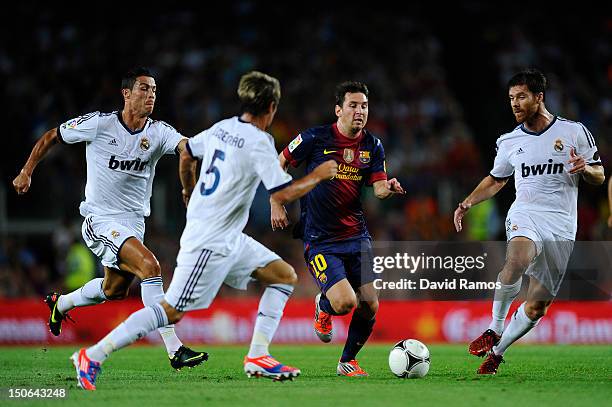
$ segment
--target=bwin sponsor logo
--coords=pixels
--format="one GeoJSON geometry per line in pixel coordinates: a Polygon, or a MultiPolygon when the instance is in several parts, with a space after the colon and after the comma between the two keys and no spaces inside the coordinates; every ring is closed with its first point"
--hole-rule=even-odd
{"type": "Polygon", "coordinates": [[[564,171],[564,163],[557,163],[553,164],[553,160],[549,159],[547,164],[536,164],[528,166],[524,163],[521,164],[522,177],[525,178],[531,176],[549,174],[558,174],[564,171]]]}
{"type": "Polygon", "coordinates": [[[119,169],[124,170],[143,171],[145,167],[150,161],[141,161],[138,157],[134,160],[117,160],[114,155],[110,157],[108,167],[114,170],[119,169]]]}

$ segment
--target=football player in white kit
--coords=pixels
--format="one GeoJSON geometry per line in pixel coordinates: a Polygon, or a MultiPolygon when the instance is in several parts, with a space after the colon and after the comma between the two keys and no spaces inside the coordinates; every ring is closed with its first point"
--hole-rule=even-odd
{"type": "MultiPolygon", "coordinates": [[[[95,278],[70,294],[50,293],[45,300],[50,309],[49,328],[53,335],[60,335],[62,321],[68,317],[68,311],[74,308],[125,298],[134,275],[141,279],[142,302],[146,305],[157,304],[164,297],[160,265],[153,253],[144,246],[145,217],[150,215],[150,199],[157,161],[165,154],[181,154],[188,140],[165,122],[150,119],[156,99],[156,84],[151,72],[144,68],[136,68],[126,73],[122,79],[121,89],[124,100],[124,110],[111,113],[94,112],[68,121],[56,128],[47,131],[37,142],[19,175],[14,179],[13,184],[18,194],[25,194],[30,186],[33,170],[55,144],[60,142],[68,144],[86,141],[87,181],[84,200],[80,206],[80,213],[85,218],[82,228],[83,239],[104,266],[104,278],[95,278]]],[[[207,359],[207,353],[194,351],[183,345],[175,333],[173,324],[159,328],[173,368],[193,367],[207,359]]]]}
{"type": "Polygon", "coordinates": [[[130,344],[158,327],[179,321],[186,311],[208,308],[223,283],[239,289],[245,289],[249,281],[256,279],[267,285],[260,301],[250,349],[244,360],[244,371],[250,377],[267,377],[276,380],[292,379],[300,374],[300,370],[280,363],[269,354],[268,346],[272,339],[282,316],[285,305],[297,281],[297,276],[293,268],[272,251],[242,232],[248,220],[249,210],[258,185],[261,181],[276,201],[286,203],[300,198],[321,182],[333,178],[337,173],[337,163],[332,160],[322,163],[304,178],[292,182],[291,176],[281,168],[272,137],[265,131],[273,121],[280,98],[280,85],[278,80],[260,72],[251,72],[241,78],[238,90],[242,114],[219,122],[189,140],[185,151],[181,154],[180,171],[184,199],[187,206],[187,221],[181,240],[181,245],[173,278],[164,300],[137,311],[94,346],[75,353],[75,366],[80,387],[95,391],[95,381],[103,361],[113,352],[130,344]],[[195,181],[197,161],[202,162],[199,180],[195,181]]]}
{"type": "Polygon", "coordinates": [[[470,207],[494,196],[514,173],[516,197],[508,213],[506,221],[507,246],[506,261],[498,277],[501,287],[496,290],[492,310],[492,321],[487,330],[469,345],[469,353],[487,357],[478,370],[478,374],[495,374],[508,347],[536,326],[551,304],[561,284],[573,246],[577,227],[577,197],[580,178],[591,184],[598,185],[604,183],[604,172],[593,136],[583,124],[558,117],[547,111],[544,101],[547,79],[538,70],[525,70],[512,77],[508,84],[510,104],[519,127],[497,139],[497,153],[492,171],[458,207],[454,214],[454,223],[458,232],[462,230],[462,218],[470,207]],[[530,276],[527,300],[520,305],[504,331],[504,324],[509,308],[521,289],[522,277],[525,273],[530,276]]]}

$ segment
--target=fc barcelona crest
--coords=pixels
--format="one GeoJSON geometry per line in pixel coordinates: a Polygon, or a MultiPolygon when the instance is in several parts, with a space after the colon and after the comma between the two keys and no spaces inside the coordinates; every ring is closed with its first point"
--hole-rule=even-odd
{"type": "Polygon", "coordinates": [[[354,151],[351,149],[345,148],[344,150],[343,157],[346,163],[351,163],[354,159],[354,151]]]}
{"type": "Polygon", "coordinates": [[[370,151],[360,151],[359,155],[359,159],[362,163],[366,164],[370,162],[371,158],[370,157],[370,151]]]}

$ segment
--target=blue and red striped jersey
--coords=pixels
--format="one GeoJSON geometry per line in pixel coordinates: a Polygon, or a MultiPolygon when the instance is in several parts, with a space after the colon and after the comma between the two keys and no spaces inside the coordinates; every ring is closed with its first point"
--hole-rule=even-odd
{"type": "Polygon", "coordinates": [[[299,134],[283,151],[284,156],[295,168],[305,161],[307,174],[327,160],[334,159],[338,164],[338,174],[334,179],[322,182],[300,200],[301,210],[300,222],[304,228],[302,237],[305,242],[330,242],[366,238],[370,238],[366,225],[360,197],[363,184],[370,185],[379,180],[386,180],[385,158],[383,146],[379,139],[365,129],[355,138],[349,138],[340,133],[335,124],[311,128],[299,134]]]}

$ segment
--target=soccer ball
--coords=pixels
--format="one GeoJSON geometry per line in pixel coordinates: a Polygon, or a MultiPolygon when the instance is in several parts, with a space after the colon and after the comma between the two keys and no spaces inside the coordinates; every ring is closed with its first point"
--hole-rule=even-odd
{"type": "Polygon", "coordinates": [[[427,347],[420,341],[413,339],[407,339],[397,343],[390,352],[389,357],[389,365],[390,369],[397,377],[404,378],[418,378],[423,377],[428,373],[430,365],[430,353],[427,347]]]}

